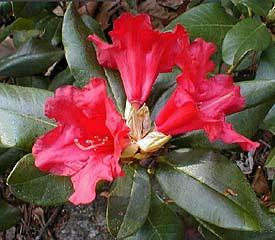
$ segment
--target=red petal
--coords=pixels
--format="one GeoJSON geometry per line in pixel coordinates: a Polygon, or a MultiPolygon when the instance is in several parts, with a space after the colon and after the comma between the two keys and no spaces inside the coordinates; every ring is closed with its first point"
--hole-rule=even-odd
{"type": "Polygon", "coordinates": [[[91,202],[95,199],[96,193],[96,185],[98,181],[103,180],[112,181],[113,179],[111,170],[110,166],[104,164],[102,160],[100,159],[92,159],[94,160],[88,162],[86,166],[75,174],[71,179],[74,187],[75,192],[73,193],[69,199],[72,203],[76,205],[81,204],[87,204],[91,202]]]}
{"type": "Polygon", "coordinates": [[[41,170],[46,172],[50,172],[57,175],[70,176],[74,174],[82,168],[86,163],[90,157],[92,151],[83,151],[78,148],[74,143],[74,138],[81,138],[81,133],[79,129],[72,126],[59,126],[46,134],[40,137],[36,142],[33,147],[32,152],[35,158],[35,165],[41,170]]]}
{"type": "Polygon", "coordinates": [[[128,14],[124,14],[114,22],[114,29],[110,34],[112,38],[113,44],[107,44],[94,35],[89,35],[89,40],[93,41],[97,47],[97,56],[100,63],[105,66],[119,69],[121,75],[128,100],[132,103],[136,103],[140,105],[145,102],[159,73],[171,71],[174,65],[181,45],[188,40],[186,32],[182,26],[177,26],[173,32],[161,33],[152,29],[150,19],[148,15],[142,14],[135,16],[128,14]]]}
{"type": "Polygon", "coordinates": [[[206,79],[209,73],[214,70],[215,66],[214,62],[211,59],[212,55],[216,52],[216,47],[213,43],[207,42],[199,38],[194,41],[187,49],[183,49],[182,54],[178,58],[178,64],[183,71],[182,76],[178,80],[179,82],[192,81],[195,85],[198,81],[206,79]]]}
{"type": "Polygon", "coordinates": [[[174,92],[160,112],[156,118],[155,123],[157,130],[165,134],[170,135],[176,135],[201,128],[201,123],[198,117],[198,113],[197,109],[196,104],[191,96],[179,85],[174,92]]]}
{"type": "Polygon", "coordinates": [[[247,151],[251,151],[256,149],[260,144],[256,142],[254,142],[247,138],[234,131],[231,124],[227,123],[223,120],[218,121],[204,122],[204,128],[207,133],[210,140],[213,141],[220,139],[225,143],[230,144],[234,143],[238,143],[242,148],[243,150],[247,151]]]}
{"type": "Polygon", "coordinates": [[[201,103],[200,106],[200,110],[206,115],[213,118],[218,117],[236,112],[240,110],[245,106],[245,102],[243,98],[240,93],[240,86],[234,85],[232,77],[228,75],[218,75],[208,80],[203,80],[199,86],[198,85],[197,101],[201,103]]]}

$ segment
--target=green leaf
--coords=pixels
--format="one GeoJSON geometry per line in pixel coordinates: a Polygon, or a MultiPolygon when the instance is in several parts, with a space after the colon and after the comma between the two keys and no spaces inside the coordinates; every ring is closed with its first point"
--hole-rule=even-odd
{"type": "Polygon", "coordinates": [[[275,136],[275,105],[273,105],[273,106],[269,111],[264,120],[261,126],[259,126],[263,129],[268,130],[274,134],[275,136]]]}
{"type": "Polygon", "coordinates": [[[187,29],[190,33],[192,38],[202,37],[207,41],[215,42],[217,46],[221,48],[222,42],[227,32],[234,26],[237,21],[235,18],[226,13],[224,9],[220,3],[210,3],[206,4],[203,4],[193,8],[190,10],[184,13],[171,22],[165,29],[171,29],[177,24],[183,24],[187,29]]]}
{"type": "Polygon", "coordinates": [[[65,51],[65,55],[70,69],[75,79],[78,86],[84,86],[88,82],[90,78],[95,77],[100,77],[105,78],[104,69],[98,64],[96,56],[95,50],[92,43],[86,39],[90,33],[91,35],[91,30],[86,27],[78,14],[72,4],[70,4],[66,12],[64,17],[62,31],[63,39],[63,43],[65,51]]]}
{"type": "Polygon", "coordinates": [[[133,234],[143,225],[146,220],[150,207],[151,189],[149,177],[145,170],[139,167],[124,166],[125,176],[117,179],[115,183],[115,186],[110,195],[108,199],[107,216],[107,225],[109,230],[113,236],[119,239],[124,238],[133,234]]]}
{"type": "Polygon", "coordinates": [[[179,71],[174,69],[172,73],[164,73],[160,74],[153,86],[152,91],[150,91],[154,94],[150,94],[147,103],[148,108],[154,111],[159,112],[158,106],[157,108],[156,105],[163,94],[171,88],[175,88],[174,87],[176,83],[176,76],[180,74],[180,72],[179,71]]]}
{"type": "MultiPolygon", "coordinates": [[[[108,83],[109,93],[110,95],[115,101],[119,111],[124,113],[124,108],[126,99],[122,82],[117,71],[113,71],[109,69],[105,69],[99,65],[97,59],[95,49],[93,45],[87,38],[89,34],[98,33],[100,29],[98,25],[95,21],[90,18],[84,17],[86,26],[71,3],[65,14],[64,18],[62,31],[63,35],[63,46],[64,44],[66,58],[71,72],[76,80],[75,85],[79,86],[83,86],[93,77],[100,77],[106,79],[108,83]]],[[[103,33],[99,35],[103,36],[103,33]]]]}
{"type": "Polygon", "coordinates": [[[211,151],[180,149],[170,153],[165,157],[161,157],[159,160],[164,163],[156,170],[156,177],[162,188],[169,198],[170,198],[179,206],[194,216],[220,227],[238,230],[260,230],[262,227],[260,223],[259,215],[261,208],[255,194],[249,184],[240,170],[237,166],[222,155],[211,151]]]}
{"type": "Polygon", "coordinates": [[[52,95],[52,93],[48,91],[38,89],[15,86],[4,84],[0,84],[0,146],[9,147],[16,147],[27,150],[30,150],[36,138],[56,126],[55,124],[45,117],[43,111],[46,98],[52,95]]]}
{"type": "Polygon", "coordinates": [[[35,167],[34,163],[34,159],[32,154],[28,154],[19,161],[14,168],[8,177],[7,182],[9,186],[11,191],[15,196],[23,201],[38,205],[47,206],[62,204],[67,202],[70,195],[72,194],[73,190],[72,184],[69,177],[54,176],[54,175],[47,173],[40,172],[39,169],[35,167]]]}
{"type": "Polygon", "coordinates": [[[152,196],[150,211],[147,220],[143,226],[135,235],[128,238],[125,240],[143,240],[147,239],[154,240],[182,240],[184,235],[183,230],[183,224],[181,220],[174,212],[170,210],[164,202],[157,196],[154,193],[152,196]]]}
{"type": "Polygon", "coordinates": [[[273,148],[268,157],[266,161],[265,167],[269,168],[272,167],[270,168],[275,168],[275,148],[273,148]]]}
{"type": "Polygon", "coordinates": [[[19,17],[34,18],[38,16],[41,16],[43,11],[46,10],[51,11],[56,7],[58,3],[54,2],[13,2],[13,7],[14,13],[17,18],[19,17]]]}
{"type": "Polygon", "coordinates": [[[208,230],[210,231],[218,237],[218,239],[227,240],[234,240],[238,239],[245,240],[274,240],[275,236],[275,234],[272,230],[272,228],[267,229],[264,231],[260,232],[240,231],[232,230],[221,228],[205,222],[201,220],[197,219],[202,225],[204,227],[208,230]]]}
{"type": "Polygon", "coordinates": [[[13,42],[16,48],[18,48],[20,47],[32,38],[35,38],[42,34],[42,31],[35,29],[30,29],[32,30],[28,30],[14,31],[13,36],[13,42]]]}
{"type": "Polygon", "coordinates": [[[224,39],[222,47],[222,54],[224,62],[230,65],[236,64],[246,53],[253,50],[256,51],[261,51],[265,50],[268,46],[271,40],[271,36],[266,27],[264,23],[251,18],[242,20],[238,23],[230,30],[229,30],[224,39]]]}
{"type": "Polygon", "coordinates": [[[34,76],[20,77],[16,78],[16,85],[22,86],[25,87],[30,87],[44,89],[48,89],[49,81],[48,77],[36,75],[34,76]]]}
{"type": "Polygon", "coordinates": [[[104,32],[102,30],[100,25],[95,19],[88,15],[81,15],[81,18],[84,23],[85,24],[87,28],[89,28],[91,32],[90,34],[95,34],[101,38],[105,40],[106,40],[104,32]]]}
{"type": "Polygon", "coordinates": [[[257,69],[256,75],[256,79],[275,79],[275,44],[272,44],[263,52],[261,56],[259,65],[257,69]]]}
{"type": "Polygon", "coordinates": [[[6,18],[5,17],[10,15],[12,12],[12,6],[11,2],[0,2],[0,15],[2,18],[6,18]]]}
{"type": "Polygon", "coordinates": [[[46,27],[48,23],[51,19],[56,17],[56,15],[52,14],[45,14],[47,15],[43,16],[38,20],[37,21],[35,25],[35,28],[44,32],[46,27]]]}
{"type": "Polygon", "coordinates": [[[71,85],[73,84],[75,80],[71,73],[70,69],[67,67],[65,70],[56,75],[54,79],[51,82],[48,88],[50,91],[54,91],[58,88],[64,85],[71,85]]]}
{"type": "Polygon", "coordinates": [[[20,218],[21,218],[19,209],[8,204],[7,202],[0,198],[0,231],[3,231],[8,229],[17,224],[20,220],[20,218]]]}
{"type": "Polygon", "coordinates": [[[26,153],[25,151],[16,148],[12,148],[2,149],[0,147],[0,176],[4,174],[6,170],[7,169],[14,166],[16,162],[22,158],[26,153]]]}
{"type": "Polygon", "coordinates": [[[21,47],[13,54],[9,56],[0,59],[0,76],[12,76],[16,77],[23,76],[28,76],[40,73],[47,70],[52,64],[58,61],[62,58],[64,54],[63,50],[53,47],[47,43],[38,39],[34,39],[29,41],[21,47]]]}
{"type": "Polygon", "coordinates": [[[247,7],[252,8],[250,9],[258,15],[262,16],[266,16],[271,8],[272,6],[272,0],[260,0],[262,1],[256,0],[232,0],[232,2],[236,5],[241,4],[247,7]]]}
{"type": "Polygon", "coordinates": [[[249,108],[268,101],[274,99],[275,95],[275,80],[266,81],[264,80],[260,80],[254,79],[256,80],[248,81],[244,81],[237,84],[241,87],[241,95],[245,97],[245,104],[246,102],[245,108],[249,108]]]}
{"type": "Polygon", "coordinates": [[[62,18],[58,17],[54,17],[50,19],[45,27],[45,32],[43,36],[43,40],[44,39],[52,44],[50,45],[56,46],[62,42],[62,18]]]}
{"type": "Polygon", "coordinates": [[[1,43],[4,39],[15,31],[24,30],[29,30],[34,28],[34,22],[31,20],[22,18],[18,18],[11,24],[5,27],[0,33],[0,41],[1,43]]]}

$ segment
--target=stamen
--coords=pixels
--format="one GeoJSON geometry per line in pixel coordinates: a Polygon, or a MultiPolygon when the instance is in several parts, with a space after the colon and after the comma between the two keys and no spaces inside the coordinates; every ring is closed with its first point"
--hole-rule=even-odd
{"type": "Polygon", "coordinates": [[[75,145],[80,149],[84,151],[92,150],[97,151],[98,147],[102,146],[108,142],[109,137],[99,138],[99,136],[94,136],[95,141],[88,139],[85,141],[85,143],[90,146],[83,146],[76,137],[76,139],[74,139],[74,141],[75,145]],[[96,141],[99,143],[95,144],[95,142],[96,141]]]}

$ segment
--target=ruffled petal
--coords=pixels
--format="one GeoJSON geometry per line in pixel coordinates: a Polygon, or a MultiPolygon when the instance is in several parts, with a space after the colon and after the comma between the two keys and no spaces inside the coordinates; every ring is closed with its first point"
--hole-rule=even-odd
{"type": "Polygon", "coordinates": [[[97,47],[97,56],[100,63],[105,66],[118,69],[121,75],[128,100],[132,103],[140,105],[145,102],[159,73],[171,71],[175,63],[177,54],[178,55],[180,48],[188,39],[185,29],[181,26],[177,26],[173,32],[162,33],[158,31],[154,31],[151,25],[150,19],[148,15],[142,14],[135,16],[128,14],[124,14],[114,22],[114,28],[110,35],[113,42],[112,44],[108,44],[99,39],[96,35],[90,35],[89,40],[93,41],[97,47]]]}
{"type": "Polygon", "coordinates": [[[79,129],[72,126],[59,126],[52,130],[38,139],[37,140],[33,147],[32,152],[35,158],[35,164],[41,171],[50,172],[56,175],[69,176],[73,175],[83,167],[90,158],[92,151],[83,151],[78,148],[74,143],[74,138],[81,138],[82,133],[79,129]]]}
{"type": "Polygon", "coordinates": [[[251,141],[245,137],[235,132],[232,128],[232,126],[224,121],[225,115],[240,111],[245,106],[245,101],[240,92],[240,87],[235,85],[231,76],[221,74],[208,79],[208,74],[213,70],[215,66],[211,59],[211,57],[216,50],[215,44],[208,43],[201,39],[197,40],[182,50],[182,54],[178,57],[178,64],[183,71],[177,78],[177,88],[166,104],[160,112],[156,119],[157,130],[167,134],[173,135],[186,133],[188,131],[203,129],[207,132],[210,140],[213,141],[220,139],[227,143],[238,143],[245,150],[251,150],[256,148],[258,144],[251,141]],[[184,104],[178,104],[180,98],[184,104]]]}
{"type": "Polygon", "coordinates": [[[95,189],[96,183],[100,180],[106,180],[110,181],[114,178],[123,174],[119,164],[119,160],[122,150],[127,146],[130,141],[129,136],[129,130],[122,116],[117,112],[114,104],[111,99],[107,96],[106,84],[104,80],[100,79],[94,79],[82,89],[71,86],[63,87],[57,90],[54,97],[48,99],[45,111],[48,117],[56,119],[59,126],[38,139],[33,148],[33,153],[35,157],[35,164],[40,170],[58,175],[71,176],[75,190],[75,192],[70,199],[75,204],[91,202],[95,196],[95,189]]]}
{"type": "Polygon", "coordinates": [[[163,108],[161,110],[157,116],[155,120],[156,130],[163,133],[167,135],[173,135],[182,134],[189,131],[195,130],[201,128],[201,123],[198,117],[198,112],[196,104],[193,98],[180,86],[178,86],[163,108]]]}
{"type": "Polygon", "coordinates": [[[198,102],[200,103],[200,109],[203,113],[209,117],[217,118],[218,117],[240,111],[245,105],[245,99],[241,96],[240,91],[240,87],[234,84],[231,76],[227,75],[222,75],[220,74],[208,80],[201,81],[201,83],[198,88],[198,92],[196,97],[198,102]]]}
{"type": "Polygon", "coordinates": [[[207,78],[207,76],[210,72],[214,70],[215,66],[214,62],[211,59],[212,55],[216,52],[216,45],[210,42],[207,42],[200,38],[198,38],[188,46],[186,46],[178,57],[177,64],[183,71],[182,75],[178,78],[178,82],[185,84],[186,81],[191,81],[195,85],[199,82],[207,78]]]}
{"type": "Polygon", "coordinates": [[[74,193],[70,196],[69,201],[76,205],[81,204],[87,204],[91,202],[95,199],[96,193],[96,184],[101,180],[112,181],[113,179],[113,175],[110,166],[104,163],[102,159],[95,158],[87,163],[85,166],[74,175],[71,178],[73,185],[74,189],[74,193]]]}
{"type": "Polygon", "coordinates": [[[248,151],[252,151],[256,149],[260,145],[258,142],[254,142],[238,133],[233,130],[232,125],[233,124],[227,123],[223,120],[219,120],[221,121],[214,121],[204,122],[204,129],[207,133],[209,138],[211,141],[222,140],[224,143],[229,144],[236,143],[240,145],[243,150],[248,151]]]}

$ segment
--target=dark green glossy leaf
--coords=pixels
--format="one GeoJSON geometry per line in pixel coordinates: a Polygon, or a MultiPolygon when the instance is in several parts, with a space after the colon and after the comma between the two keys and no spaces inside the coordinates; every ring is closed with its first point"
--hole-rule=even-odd
{"type": "Polygon", "coordinates": [[[44,89],[48,89],[49,81],[48,77],[36,75],[34,76],[20,77],[16,78],[16,85],[22,86],[25,87],[30,87],[44,89]]]}
{"type": "MultiPolygon", "coordinates": [[[[150,94],[147,102],[147,106],[151,109],[158,108],[157,106],[156,108],[156,104],[163,94],[171,88],[176,84],[176,76],[179,75],[180,72],[177,70],[173,70],[173,72],[171,73],[166,73],[160,74],[155,83],[153,86],[152,91],[150,91],[154,94],[150,94]]],[[[153,111],[157,111],[158,113],[158,109],[153,111]]]]}
{"type": "Polygon", "coordinates": [[[75,80],[71,73],[69,68],[67,67],[65,70],[56,75],[54,79],[51,82],[48,88],[50,91],[54,91],[58,88],[64,85],[71,85],[73,84],[75,80]]]}
{"type": "MultiPolygon", "coordinates": [[[[218,239],[223,240],[234,240],[238,239],[243,240],[274,240],[275,236],[275,232],[272,231],[275,229],[270,228],[262,232],[261,232],[239,231],[226,229],[218,227],[198,219],[197,219],[202,225],[204,227],[210,231],[218,237],[218,239]]],[[[203,232],[204,234],[204,229],[203,232]]]]}
{"type": "Polygon", "coordinates": [[[63,43],[65,50],[65,54],[68,64],[73,75],[76,80],[76,84],[79,86],[84,86],[88,82],[91,77],[100,77],[105,78],[104,69],[98,64],[96,56],[95,50],[92,43],[86,39],[91,32],[91,30],[87,28],[74,8],[72,3],[70,4],[65,14],[63,24],[62,31],[63,39],[63,43]]]}
{"type": "Polygon", "coordinates": [[[57,5],[59,3],[55,2],[19,2],[14,1],[13,4],[14,13],[17,18],[20,17],[33,18],[37,16],[41,16],[42,12],[45,10],[50,11],[54,9],[57,5]]]}
{"type": "Polygon", "coordinates": [[[40,205],[46,206],[55,205],[61,204],[67,202],[69,197],[73,193],[73,188],[70,179],[67,177],[55,176],[48,173],[44,173],[40,172],[38,168],[35,167],[34,163],[34,159],[32,155],[28,154],[19,161],[16,165],[13,170],[8,177],[7,182],[9,186],[12,193],[18,198],[24,201],[35,204],[40,205]]]}
{"type": "Polygon", "coordinates": [[[108,228],[112,235],[119,239],[124,238],[133,234],[143,225],[146,220],[150,207],[151,189],[149,177],[145,170],[139,167],[124,166],[125,176],[117,179],[115,183],[115,186],[110,195],[108,199],[107,216],[107,224],[108,228]]]}
{"type": "Polygon", "coordinates": [[[13,54],[9,56],[0,59],[0,76],[12,76],[16,77],[21,76],[28,76],[40,73],[47,70],[52,64],[58,61],[62,58],[64,54],[63,50],[53,47],[47,43],[38,39],[34,39],[29,41],[21,47],[13,54]]]}
{"type": "Polygon", "coordinates": [[[82,20],[88,29],[89,28],[91,31],[90,35],[91,34],[93,33],[97,35],[101,38],[105,40],[106,40],[105,36],[102,30],[100,25],[95,19],[88,15],[82,15],[81,18],[82,20]]]}
{"type": "Polygon", "coordinates": [[[15,31],[25,30],[29,30],[34,28],[34,22],[31,20],[22,18],[18,18],[11,24],[7,26],[2,30],[0,32],[0,41],[1,43],[4,39],[15,31]]]}
{"type": "Polygon", "coordinates": [[[207,41],[215,42],[217,46],[221,47],[223,39],[228,31],[234,26],[237,21],[235,18],[226,13],[224,9],[220,3],[209,3],[207,4],[203,4],[193,8],[190,10],[184,13],[171,22],[166,29],[171,29],[177,24],[183,24],[187,28],[190,33],[192,38],[202,37],[207,41]]]}
{"type": "Polygon", "coordinates": [[[248,81],[244,81],[238,84],[241,88],[241,95],[245,97],[245,100],[246,104],[245,108],[249,108],[256,105],[266,102],[275,98],[275,81],[274,79],[269,81],[254,79],[256,80],[248,81]]]}
{"type": "Polygon", "coordinates": [[[129,240],[143,240],[147,239],[154,240],[182,240],[184,235],[183,230],[183,224],[181,220],[174,212],[170,210],[164,202],[157,196],[153,194],[151,204],[150,211],[147,220],[141,229],[133,236],[126,239],[129,240]]]}
{"type": "Polygon", "coordinates": [[[17,224],[20,220],[20,213],[19,209],[10,205],[0,197],[0,231],[3,231],[17,224]]]}
{"type": "Polygon", "coordinates": [[[257,69],[256,75],[256,79],[275,79],[275,44],[272,44],[263,52],[261,56],[259,65],[257,69]]]}
{"type": "Polygon", "coordinates": [[[266,16],[271,8],[272,6],[272,0],[260,0],[262,1],[256,0],[232,0],[232,2],[236,5],[241,4],[247,7],[252,8],[250,9],[258,15],[262,16],[266,16]]]}
{"type": "Polygon", "coordinates": [[[12,12],[12,6],[11,2],[0,2],[0,16],[4,17],[9,16],[12,12]]]}
{"type": "Polygon", "coordinates": [[[13,42],[16,48],[18,48],[20,47],[32,38],[35,38],[41,35],[42,33],[42,31],[35,29],[30,29],[32,30],[27,30],[15,31],[13,34],[13,42]]]}
{"type": "Polygon", "coordinates": [[[222,53],[223,59],[227,64],[232,65],[238,62],[248,52],[253,50],[256,51],[261,51],[265,50],[268,46],[271,40],[271,36],[266,27],[264,23],[251,18],[242,20],[238,23],[230,30],[229,30],[224,39],[222,49],[222,53]]]}
{"type": "Polygon", "coordinates": [[[35,27],[36,29],[40,30],[45,31],[45,29],[47,25],[51,19],[56,17],[56,15],[52,14],[46,14],[46,15],[42,17],[36,22],[35,27]]]}
{"type": "Polygon", "coordinates": [[[50,19],[45,27],[45,32],[43,36],[43,40],[44,39],[52,44],[50,45],[56,46],[62,42],[62,18],[58,17],[54,17],[50,19]]]}
{"type": "Polygon", "coordinates": [[[45,100],[48,97],[52,95],[52,93],[48,91],[38,89],[15,86],[4,84],[0,84],[0,146],[2,145],[6,147],[16,147],[28,150],[30,150],[35,139],[37,137],[56,126],[52,122],[45,117],[43,112],[45,100]]]}
{"type": "Polygon", "coordinates": [[[275,168],[275,148],[273,148],[271,152],[270,152],[268,157],[266,161],[266,165],[265,166],[269,168],[270,167],[275,168]]]}
{"type": "Polygon", "coordinates": [[[273,106],[269,111],[264,120],[262,124],[261,123],[261,128],[267,130],[268,130],[274,134],[275,136],[275,105],[273,105],[273,106]]]}
{"type": "Polygon", "coordinates": [[[4,174],[5,170],[14,166],[16,162],[20,160],[26,153],[25,151],[15,148],[9,148],[5,149],[1,148],[0,151],[0,176],[4,174]]]}
{"type": "Polygon", "coordinates": [[[169,198],[175,201],[176,204],[194,216],[221,227],[238,230],[259,230],[262,228],[259,214],[262,213],[260,205],[251,187],[238,167],[222,155],[211,151],[180,149],[170,153],[166,156],[160,158],[160,161],[165,163],[156,170],[156,177],[162,188],[169,198]]]}

